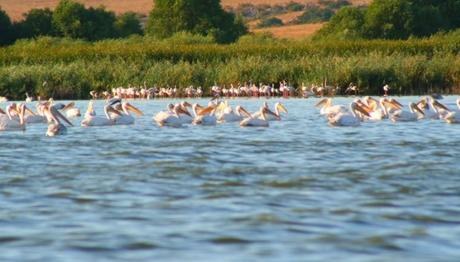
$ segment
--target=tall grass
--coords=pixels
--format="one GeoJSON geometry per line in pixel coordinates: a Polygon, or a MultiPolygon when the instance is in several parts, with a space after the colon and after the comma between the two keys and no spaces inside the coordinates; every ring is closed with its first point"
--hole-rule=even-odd
{"type": "Polygon", "coordinates": [[[141,86],[145,81],[148,86],[175,86],[182,88],[191,85],[207,88],[216,82],[222,85],[236,84],[240,82],[275,83],[285,80],[296,86],[301,84],[322,83],[326,78],[329,84],[338,86],[344,89],[351,82],[357,83],[364,94],[381,94],[384,83],[389,83],[395,92],[402,94],[420,94],[432,92],[459,92],[460,80],[460,42],[456,36],[440,36],[422,40],[392,41],[304,42],[276,40],[261,36],[251,37],[243,37],[239,43],[228,45],[218,45],[213,43],[211,39],[185,35],[178,35],[170,39],[161,41],[149,38],[136,37],[125,40],[112,40],[90,43],[65,39],[43,38],[33,41],[21,41],[12,46],[0,49],[0,96],[7,96],[13,99],[22,99],[25,92],[47,97],[80,99],[88,98],[90,90],[108,90],[113,87],[131,85],[141,86]]]}

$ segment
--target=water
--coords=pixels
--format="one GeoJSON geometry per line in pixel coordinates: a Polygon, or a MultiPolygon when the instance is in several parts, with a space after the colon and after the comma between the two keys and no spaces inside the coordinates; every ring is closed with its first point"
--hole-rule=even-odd
{"type": "MultiPolygon", "coordinates": [[[[312,261],[458,261],[460,256],[460,165],[458,154],[460,125],[449,125],[440,121],[425,121],[395,124],[391,122],[365,123],[359,128],[330,128],[313,106],[318,99],[301,100],[291,99],[282,101],[290,111],[282,122],[272,122],[270,128],[241,128],[236,124],[225,124],[214,127],[158,128],[151,120],[153,113],[163,109],[170,101],[164,100],[132,102],[147,114],[137,120],[136,125],[124,127],[70,128],[66,136],[51,138],[45,137],[46,125],[29,126],[26,132],[0,133],[0,261],[171,261],[312,261]]],[[[231,105],[241,104],[252,110],[256,109],[264,100],[230,100],[231,105]]],[[[455,97],[447,97],[443,102],[454,108],[455,97]]],[[[401,98],[405,105],[417,98],[401,98]]],[[[351,99],[338,98],[337,103],[348,103],[351,99]]],[[[77,103],[84,111],[87,101],[77,103]]],[[[101,113],[101,101],[95,107],[101,113]]]]}

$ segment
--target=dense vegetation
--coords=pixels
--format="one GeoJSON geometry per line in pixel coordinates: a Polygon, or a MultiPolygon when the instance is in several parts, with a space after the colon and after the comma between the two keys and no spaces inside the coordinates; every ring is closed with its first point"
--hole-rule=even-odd
{"type": "MultiPolygon", "coordinates": [[[[0,95],[21,100],[26,92],[44,97],[67,98],[88,98],[90,90],[109,90],[114,87],[131,85],[172,86],[183,88],[189,85],[202,86],[205,90],[215,83],[226,85],[248,82],[277,83],[284,80],[295,86],[327,82],[344,90],[350,82],[357,83],[363,94],[381,94],[383,84],[389,84],[394,92],[400,94],[419,94],[433,92],[460,92],[460,30],[447,33],[438,33],[460,27],[460,20],[456,15],[460,9],[460,0],[431,1],[427,0],[376,0],[367,8],[344,7],[334,16],[329,24],[312,40],[296,41],[276,40],[266,35],[248,35],[240,37],[234,44],[220,44],[234,41],[246,31],[238,17],[225,11],[220,6],[220,0],[157,0],[157,4],[150,16],[146,36],[134,35],[142,33],[136,14],[129,13],[118,16],[102,8],[87,8],[70,0],[62,0],[56,10],[31,10],[20,23],[12,23],[4,12],[0,10],[0,44],[7,44],[14,40],[14,33],[21,32],[21,38],[35,37],[35,40],[18,40],[15,44],[0,49],[0,95]],[[165,15],[167,7],[173,8],[172,15],[165,15]],[[385,38],[397,40],[371,40],[365,39],[385,38]],[[178,5],[171,6],[172,1],[178,5]]],[[[335,5],[341,1],[323,0],[323,4],[335,5]]],[[[300,8],[292,3],[291,8],[300,8]]]]}
{"type": "Polygon", "coordinates": [[[234,42],[242,35],[248,32],[242,20],[236,18],[234,14],[224,10],[221,5],[220,0],[155,0],[155,5],[150,14],[146,30],[147,34],[160,38],[165,38],[169,37],[175,33],[185,31],[197,34],[211,36],[219,43],[225,43],[234,42]]]}
{"type": "Polygon", "coordinates": [[[390,84],[394,93],[403,94],[418,94],[439,91],[443,92],[458,91],[460,84],[460,32],[423,40],[391,41],[375,40],[371,41],[295,42],[275,40],[265,36],[243,36],[237,44],[225,45],[214,44],[212,38],[186,34],[182,33],[161,41],[146,37],[136,37],[125,40],[110,40],[93,43],[45,37],[34,41],[21,41],[12,46],[0,50],[0,94],[15,98],[23,98],[23,93],[37,94],[43,97],[68,98],[88,98],[89,90],[108,90],[113,87],[131,84],[139,86],[145,82],[149,86],[175,86],[182,88],[191,84],[208,88],[216,82],[221,85],[236,84],[240,82],[273,83],[285,80],[296,86],[302,83],[308,85],[313,83],[321,84],[325,78],[330,85],[337,85],[344,90],[350,82],[357,83],[364,94],[380,94],[382,86],[386,83],[390,84]],[[48,84],[43,86],[45,80],[48,84]]]}
{"type": "Polygon", "coordinates": [[[410,37],[426,37],[440,31],[449,31],[460,27],[460,19],[458,15],[460,12],[460,0],[445,0],[441,1],[435,0],[374,0],[366,10],[359,7],[347,7],[340,10],[332,19],[319,33],[317,38],[342,39],[356,39],[360,38],[367,39],[383,38],[384,39],[407,39],[410,37]]]}

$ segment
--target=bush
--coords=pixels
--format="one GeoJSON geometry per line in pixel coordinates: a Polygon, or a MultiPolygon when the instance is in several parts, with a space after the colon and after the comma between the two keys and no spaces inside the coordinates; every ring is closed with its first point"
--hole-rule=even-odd
{"type": "Polygon", "coordinates": [[[315,23],[327,21],[334,15],[334,11],[330,9],[324,8],[314,5],[312,6],[308,6],[302,15],[298,16],[297,18],[293,20],[292,24],[298,24],[315,23]]]}
{"type": "Polygon", "coordinates": [[[280,26],[284,25],[283,21],[281,19],[274,17],[270,18],[266,18],[262,19],[261,20],[257,25],[257,28],[262,28],[269,27],[280,26]]]}

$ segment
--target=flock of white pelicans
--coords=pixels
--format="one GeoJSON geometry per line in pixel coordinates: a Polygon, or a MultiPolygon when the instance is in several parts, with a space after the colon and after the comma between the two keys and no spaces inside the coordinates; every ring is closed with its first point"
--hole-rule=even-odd
{"type": "MultiPolygon", "coordinates": [[[[315,105],[320,109],[320,114],[325,116],[330,126],[358,126],[364,121],[377,121],[385,119],[389,119],[394,122],[407,121],[417,121],[421,119],[440,119],[450,123],[460,123],[460,99],[456,99],[457,109],[451,109],[432,97],[425,97],[416,103],[410,102],[407,109],[395,99],[385,97],[378,100],[371,97],[365,97],[361,99],[355,98],[349,106],[339,105],[333,105],[331,98],[324,98],[315,105]]],[[[236,122],[243,127],[268,127],[270,121],[280,121],[283,113],[288,114],[286,107],[281,103],[277,102],[272,110],[266,101],[256,112],[251,113],[239,105],[234,108],[225,100],[221,101],[211,100],[206,107],[196,103],[192,104],[185,101],[174,104],[169,104],[165,110],[159,112],[153,116],[153,121],[162,127],[180,127],[187,124],[212,126],[222,123],[236,122]]],[[[5,110],[0,109],[0,131],[22,131],[26,129],[26,125],[37,123],[48,123],[46,135],[51,136],[61,135],[67,132],[67,126],[74,126],[69,119],[82,116],[74,102],[66,104],[56,103],[51,99],[45,102],[36,102],[36,112],[32,111],[25,103],[10,103],[5,110]]],[[[104,106],[104,114],[96,114],[93,100],[89,101],[88,107],[80,126],[86,127],[101,126],[130,125],[135,123],[135,117],[131,113],[143,117],[143,112],[128,102],[118,98],[114,98],[107,101],[104,106]]]]}
{"type": "Polygon", "coordinates": [[[356,98],[348,107],[343,105],[333,105],[331,98],[325,98],[316,104],[316,107],[320,108],[320,114],[326,117],[330,125],[335,126],[359,126],[364,121],[378,121],[388,119],[394,122],[404,122],[417,121],[423,119],[434,119],[443,120],[449,123],[460,123],[460,99],[456,100],[457,109],[449,109],[447,106],[430,96],[426,96],[417,102],[411,102],[406,108],[394,98],[389,98],[385,97],[378,100],[372,97],[356,98]]]}
{"type": "MultiPolygon", "coordinates": [[[[211,100],[207,106],[202,106],[196,103],[193,105],[185,101],[175,104],[169,104],[166,109],[154,115],[153,119],[159,126],[180,127],[187,124],[212,126],[219,123],[232,122],[239,122],[239,126],[246,127],[252,126],[257,127],[269,127],[269,121],[276,120],[281,120],[281,113],[287,113],[287,109],[280,103],[275,103],[275,109],[271,110],[266,102],[261,107],[257,112],[251,114],[241,106],[236,106],[234,110],[226,101],[219,101],[211,100]]],[[[71,102],[66,105],[62,103],[55,103],[51,98],[48,102],[37,102],[36,107],[36,112],[32,111],[25,103],[10,103],[5,110],[0,109],[0,131],[25,131],[26,125],[38,123],[48,123],[48,128],[46,134],[48,136],[53,136],[66,134],[67,130],[66,124],[69,126],[74,126],[69,119],[81,116],[80,110],[76,107],[74,102],[71,102]]],[[[135,117],[130,113],[133,113],[138,116],[144,116],[143,112],[128,102],[118,98],[114,98],[107,101],[104,106],[103,114],[96,114],[93,100],[89,101],[88,107],[80,126],[86,127],[103,126],[126,125],[130,125],[135,123],[135,117]]]]}

